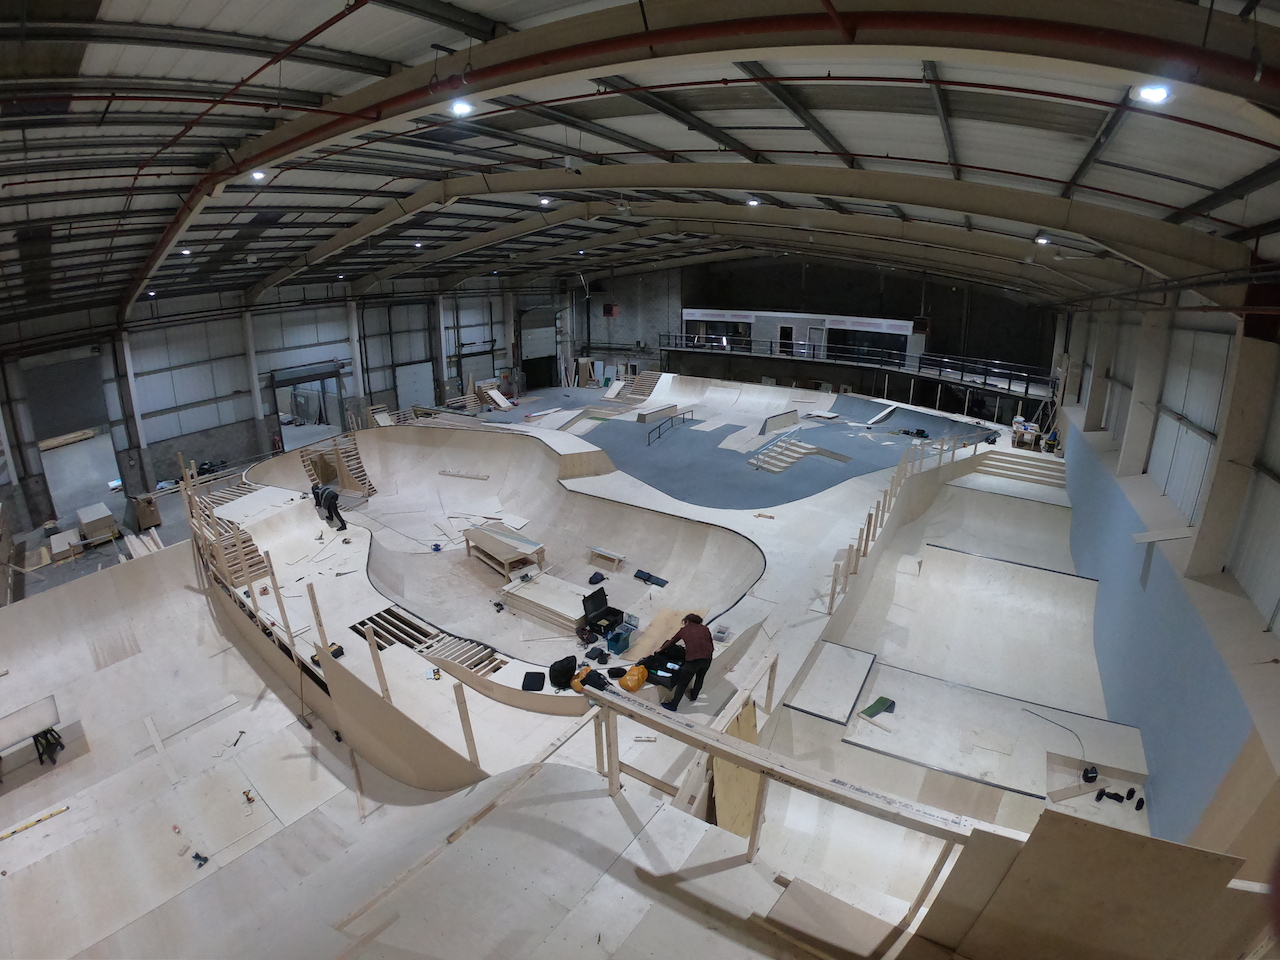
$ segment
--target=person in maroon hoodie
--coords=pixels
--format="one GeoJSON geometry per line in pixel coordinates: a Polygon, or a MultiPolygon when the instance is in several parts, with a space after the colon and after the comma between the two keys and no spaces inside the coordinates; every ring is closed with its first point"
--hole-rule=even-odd
{"type": "Polygon", "coordinates": [[[686,689],[692,680],[693,686],[689,693],[689,701],[695,701],[700,695],[705,674],[711,664],[714,651],[712,635],[698,614],[690,613],[684,617],[681,629],[660,648],[659,653],[678,642],[683,644],[686,656],[673,687],[672,698],[661,705],[667,710],[676,711],[686,689]]]}

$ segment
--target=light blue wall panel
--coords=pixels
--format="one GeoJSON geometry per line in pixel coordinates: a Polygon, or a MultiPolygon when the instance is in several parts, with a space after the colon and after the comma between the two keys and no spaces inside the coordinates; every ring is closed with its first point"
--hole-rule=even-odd
{"type": "Polygon", "coordinates": [[[1152,834],[1165,839],[1185,842],[1250,733],[1253,723],[1231,676],[1177,576],[1157,546],[1135,544],[1131,535],[1146,528],[1111,474],[1074,424],[1067,448],[1067,482],[1072,504],[1072,555],[1078,574],[1098,579],[1094,642],[1110,720],[1140,727],[1150,775],[1146,790],[1152,834]]]}

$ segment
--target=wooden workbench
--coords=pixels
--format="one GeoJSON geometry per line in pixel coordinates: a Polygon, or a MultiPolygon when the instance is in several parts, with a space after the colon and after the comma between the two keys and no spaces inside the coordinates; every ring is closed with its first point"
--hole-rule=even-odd
{"type": "Polygon", "coordinates": [[[542,544],[523,537],[501,524],[488,525],[472,527],[464,531],[467,555],[475,557],[494,569],[510,581],[513,571],[528,565],[536,565],[541,572],[545,564],[545,548],[542,544]]]}

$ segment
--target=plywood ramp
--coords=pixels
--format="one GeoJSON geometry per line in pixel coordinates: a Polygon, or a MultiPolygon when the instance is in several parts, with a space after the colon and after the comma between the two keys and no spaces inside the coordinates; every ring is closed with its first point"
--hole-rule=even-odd
{"type": "Polygon", "coordinates": [[[1050,810],[1044,813],[1026,843],[1010,863],[1008,844],[978,834],[968,843],[919,929],[969,960],[1165,960],[1169,958],[1236,958],[1246,952],[1265,927],[1266,897],[1257,890],[1228,887],[1244,860],[1106,827],[1050,810]]]}

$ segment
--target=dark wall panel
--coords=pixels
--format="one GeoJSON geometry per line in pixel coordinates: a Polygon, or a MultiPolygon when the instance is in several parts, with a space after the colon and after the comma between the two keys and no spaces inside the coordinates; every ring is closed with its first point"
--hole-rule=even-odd
{"type": "Polygon", "coordinates": [[[921,314],[924,283],[923,311],[928,320],[928,352],[1032,365],[1047,369],[1052,361],[1053,321],[1048,311],[1001,296],[992,288],[955,281],[932,280],[904,271],[861,269],[795,256],[712,263],[685,268],[680,279],[684,307],[794,312],[913,319],[921,314]]]}
{"type": "Polygon", "coordinates": [[[91,357],[30,368],[22,372],[27,392],[28,406],[37,440],[43,440],[80,430],[106,425],[109,421],[103,386],[101,356],[91,357]]]}

